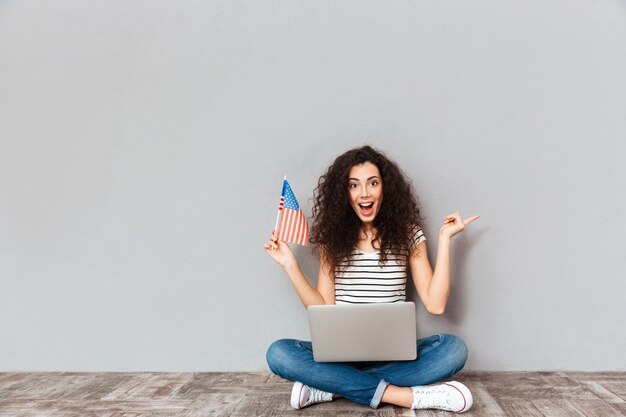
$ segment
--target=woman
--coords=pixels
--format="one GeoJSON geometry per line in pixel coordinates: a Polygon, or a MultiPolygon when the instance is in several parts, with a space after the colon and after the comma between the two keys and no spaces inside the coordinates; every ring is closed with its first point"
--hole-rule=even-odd
{"type": "MultiPolygon", "coordinates": [[[[446,216],[440,229],[436,265],[434,273],[428,259],[418,204],[409,181],[395,163],[380,152],[368,146],[350,150],[339,156],[320,179],[315,192],[311,241],[317,245],[321,257],[317,288],[311,286],[302,272],[289,246],[272,234],[265,248],[266,252],[285,270],[304,306],[326,304],[404,301],[408,265],[420,298],[427,311],[436,315],[443,315],[450,291],[450,239],[479,217],[474,216],[462,221],[459,212],[446,216]],[[358,276],[365,268],[368,272],[367,279],[358,276]]],[[[267,360],[271,371],[284,378],[295,381],[292,391],[291,404],[296,409],[342,396],[356,402],[377,408],[381,402],[412,408],[436,408],[463,413],[472,406],[472,396],[467,387],[456,380],[435,385],[427,385],[449,378],[462,369],[467,358],[467,345],[458,337],[446,333],[417,340],[417,360],[346,363],[318,363],[314,361],[310,342],[287,339],[275,341],[267,351],[267,360]]]]}

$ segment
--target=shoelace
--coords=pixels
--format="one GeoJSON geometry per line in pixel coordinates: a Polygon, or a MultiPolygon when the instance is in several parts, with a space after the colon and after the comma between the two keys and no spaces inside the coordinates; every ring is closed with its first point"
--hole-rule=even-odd
{"type": "Polygon", "coordinates": [[[309,399],[307,402],[313,403],[331,401],[332,399],[332,393],[327,392],[312,388],[309,388],[309,399]]]}
{"type": "Polygon", "coordinates": [[[438,388],[440,389],[433,389],[423,390],[419,389],[413,391],[413,403],[412,408],[424,408],[445,407],[449,407],[448,401],[449,394],[449,390],[438,388]]]}

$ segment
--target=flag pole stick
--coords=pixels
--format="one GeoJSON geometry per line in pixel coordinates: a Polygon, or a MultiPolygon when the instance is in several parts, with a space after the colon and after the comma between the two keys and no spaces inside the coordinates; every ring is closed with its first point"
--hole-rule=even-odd
{"type": "MultiPolygon", "coordinates": [[[[277,212],[275,227],[274,226],[274,231],[277,232],[279,222],[280,212],[281,214],[280,206],[279,204],[279,208],[277,212]]],[[[284,181],[288,178],[287,177],[285,174],[284,178],[284,181]]],[[[281,192],[281,198],[282,196],[282,190],[281,192]]],[[[282,183],[284,184],[284,182],[282,183]]]]}

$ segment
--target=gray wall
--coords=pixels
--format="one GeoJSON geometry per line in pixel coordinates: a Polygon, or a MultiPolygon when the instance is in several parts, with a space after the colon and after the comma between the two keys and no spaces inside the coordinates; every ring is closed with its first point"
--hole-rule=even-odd
{"type": "MultiPolygon", "coordinates": [[[[308,215],[315,181],[336,155],[354,146],[370,142],[395,158],[411,177],[423,204],[431,260],[435,259],[437,228],[445,215],[459,208],[464,215],[481,214],[482,218],[453,240],[453,287],[447,314],[437,318],[418,309],[420,336],[449,331],[465,338],[471,350],[468,368],[487,370],[625,370],[625,284],[626,94],[626,4],[622,1],[315,1],[187,1],[1,1],[0,8],[0,370],[162,370],[166,371],[265,370],[264,350],[275,338],[308,338],[307,317],[286,276],[261,249],[273,225],[283,175],[287,174],[308,215]]],[[[317,262],[307,247],[296,252],[311,281],[315,281],[317,262]]]]}

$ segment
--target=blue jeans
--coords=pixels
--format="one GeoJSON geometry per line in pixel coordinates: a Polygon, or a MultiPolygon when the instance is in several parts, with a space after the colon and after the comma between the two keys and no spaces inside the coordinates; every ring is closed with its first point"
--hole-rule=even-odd
{"type": "Polygon", "coordinates": [[[275,342],[268,348],[266,358],[271,371],[277,375],[288,380],[297,381],[314,388],[340,395],[355,402],[368,405],[374,409],[379,406],[386,387],[390,384],[402,387],[431,384],[451,377],[462,369],[466,361],[468,353],[466,345],[462,339],[450,334],[439,334],[417,340],[417,359],[410,361],[397,361],[318,363],[314,361],[311,342],[291,339],[282,339],[275,342]]]}

